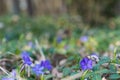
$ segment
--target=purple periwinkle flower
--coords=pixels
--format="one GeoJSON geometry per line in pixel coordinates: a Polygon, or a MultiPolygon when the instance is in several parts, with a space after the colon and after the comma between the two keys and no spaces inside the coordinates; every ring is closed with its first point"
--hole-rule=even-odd
{"type": "Polygon", "coordinates": [[[38,76],[44,74],[44,67],[39,64],[36,64],[32,69],[34,73],[38,76]]]}
{"type": "Polygon", "coordinates": [[[44,67],[46,69],[50,71],[51,69],[52,71],[52,66],[49,60],[44,60],[46,61],[41,61],[40,65],[44,67]]]}
{"type": "Polygon", "coordinates": [[[11,73],[11,77],[3,77],[2,80],[15,80],[16,78],[16,71],[13,69],[11,73]]]}
{"type": "Polygon", "coordinates": [[[28,42],[28,46],[32,48],[34,48],[35,47],[33,43],[34,42],[29,41],[31,42],[28,42]]]}
{"type": "Polygon", "coordinates": [[[24,50],[21,54],[22,59],[24,63],[24,64],[31,65],[32,63],[32,61],[30,59],[29,53],[25,51],[24,50]]]}
{"type": "Polygon", "coordinates": [[[7,77],[9,78],[5,77],[7,78],[2,78],[2,80],[14,80],[16,79],[12,78],[7,77]]]}
{"type": "Polygon", "coordinates": [[[62,37],[60,36],[57,37],[57,41],[59,44],[62,40],[62,37]]]}
{"type": "Polygon", "coordinates": [[[16,75],[16,70],[14,68],[11,73],[12,77],[14,77],[15,79],[16,75]]]}
{"type": "Polygon", "coordinates": [[[80,62],[81,69],[84,70],[91,70],[92,68],[92,60],[87,57],[84,57],[80,62]]]}
{"type": "Polygon", "coordinates": [[[88,36],[81,36],[80,39],[81,42],[87,42],[88,40],[88,36]]]}

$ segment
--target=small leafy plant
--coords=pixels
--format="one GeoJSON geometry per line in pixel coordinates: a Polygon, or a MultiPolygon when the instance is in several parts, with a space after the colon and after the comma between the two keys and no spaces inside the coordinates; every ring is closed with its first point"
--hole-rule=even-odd
{"type": "Polygon", "coordinates": [[[114,56],[112,59],[108,57],[104,56],[103,57],[99,57],[95,55],[93,56],[95,57],[91,57],[94,55],[91,55],[82,59],[80,62],[80,67],[84,72],[81,76],[80,80],[86,80],[84,79],[89,80],[118,80],[120,79],[119,68],[120,64],[119,66],[120,62],[119,64],[120,60],[117,58],[116,57],[116,51],[115,49],[114,56]],[[96,60],[99,58],[99,61],[96,60]]]}

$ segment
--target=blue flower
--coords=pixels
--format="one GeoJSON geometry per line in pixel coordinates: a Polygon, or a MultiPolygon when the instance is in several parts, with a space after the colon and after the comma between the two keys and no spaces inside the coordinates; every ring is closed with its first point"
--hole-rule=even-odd
{"type": "Polygon", "coordinates": [[[80,62],[80,65],[82,70],[91,70],[92,68],[92,60],[87,57],[83,58],[80,62]]]}
{"type": "Polygon", "coordinates": [[[44,60],[46,61],[41,61],[40,65],[44,67],[46,69],[50,71],[51,69],[52,71],[52,66],[49,60],[44,60]]]}
{"type": "Polygon", "coordinates": [[[34,73],[38,76],[44,74],[44,70],[43,72],[44,68],[44,67],[39,64],[36,64],[32,69],[34,73]]]}
{"type": "Polygon", "coordinates": [[[15,80],[16,78],[16,71],[13,69],[11,73],[11,76],[13,77],[5,77],[1,79],[3,80],[15,80]]]}
{"type": "Polygon", "coordinates": [[[56,41],[59,43],[62,41],[62,37],[60,36],[58,36],[56,41]]]}
{"type": "Polygon", "coordinates": [[[2,80],[16,80],[13,78],[2,78],[2,80]]]}
{"type": "Polygon", "coordinates": [[[24,63],[24,64],[31,65],[32,63],[30,59],[29,53],[25,51],[23,51],[21,55],[22,59],[24,63]]]}
{"type": "Polygon", "coordinates": [[[35,48],[35,44],[34,46],[33,42],[30,41],[30,43],[29,41],[27,45],[32,48],[35,48]]]}
{"type": "Polygon", "coordinates": [[[12,77],[14,77],[15,79],[16,75],[16,70],[14,68],[11,73],[12,77]]]}
{"type": "Polygon", "coordinates": [[[80,39],[81,42],[87,42],[88,40],[88,36],[81,36],[80,39]]]}

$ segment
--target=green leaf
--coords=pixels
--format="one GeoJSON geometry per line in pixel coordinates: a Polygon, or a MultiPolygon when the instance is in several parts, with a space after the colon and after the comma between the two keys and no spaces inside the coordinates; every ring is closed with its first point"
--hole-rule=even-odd
{"type": "Polygon", "coordinates": [[[117,71],[116,67],[112,64],[110,64],[109,67],[110,71],[115,72],[117,71]]]}
{"type": "Polygon", "coordinates": [[[92,80],[102,80],[101,77],[102,76],[98,74],[94,74],[96,75],[93,75],[92,80]]]}
{"type": "Polygon", "coordinates": [[[87,79],[89,77],[95,78],[93,79],[91,80],[97,80],[99,79],[95,79],[97,77],[99,77],[100,79],[101,80],[101,74],[102,75],[104,73],[110,73],[110,71],[106,69],[102,69],[102,70],[91,72],[87,73],[85,76],[87,79]]]}
{"type": "Polygon", "coordinates": [[[69,75],[74,75],[78,73],[79,72],[73,72],[69,75]]]}
{"type": "Polygon", "coordinates": [[[94,72],[90,72],[86,74],[85,77],[87,78],[95,74],[94,72]]]}
{"type": "Polygon", "coordinates": [[[108,57],[101,57],[100,61],[94,66],[93,65],[93,69],[91,70],[95,71],[99,70],[101,65],[105,63],[107,63],[111,61],[112,60],[108,57]]]}
{"type": "Polygon", "coordinates": [[[54,76],[50,74],[51,75],[46,75],[44,76],[45,80],[48,80],[54,76]]]}
{"type": "Polygon", "coordinates": [[[92,70],[95,71],[99,70],[100,68],[100,64],[95,64],[97,65],[93,66],[92,70]]]}
{"type": "Polygon", "coordinates": [[[72,69],[78,69],[79,68],[78,65],[75,65],[70,68],[72,69]]]}
{"type": "Polygon", "coordinates": [[[120,77],[120,75],[118,74],[112,74],[112,76],[111,74],[109,78],[112,79],[119,79],[120,77]]]}
{"type": "Polygon", "coordinates": [[[64,68],[63,71],[63,75],[66,76],[70,74],[71,73],[71,69],[69,68],[64,68]]]}
{"type": "Polygon", "coordinates": [[[102,57],[98,63],[98,64],[102,65],[102,64],[110,62],[112,60],[108,57],[102,57]]]}
{"type": "Polygon", "coordinates": [[[101,69],[103,70],[96,71],[95,74],[100,74],[107,73],[111,72],[107,69],[101,69]]]}
{"type": "Polygon", "coordinates": [[[70,58],[69,56],[67,60],[70,61],[74,60],[76,58],[74,56],[70,56],[70,58]]]}

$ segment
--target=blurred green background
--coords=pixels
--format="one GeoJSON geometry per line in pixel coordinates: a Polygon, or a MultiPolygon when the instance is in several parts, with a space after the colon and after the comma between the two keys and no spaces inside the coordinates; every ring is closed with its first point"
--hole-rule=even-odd
{"type": "MultiPolygon", "coordinates": [[[[79,43],[81,46],[81,42],[79,42],[80,37],[83,36],[88,36],[89,38],[89,42],[84,44],[84,45],[88,51],[97,51],[104,52],[105,50],[109,50],[110,45],[114,46],[118,46],[120,42],[119,43],[120,36],[119,38],[120,31],[119,33],[120,25],[120,0],[0,0],[0,38],[1,44],[7,41],[22,40],[33,41],[36,39],[40,40],[42,44],[46,44],[48,46],[49,45],[53,47],[60,48],[66,45],[68,45],[73,48],[79,47],[79,43]],[[56,40],[59,36],[62,38],[62,42],[58,45],[56,40]]],[[[68,51],[73,49],[70,48],[68,51]]]]}

